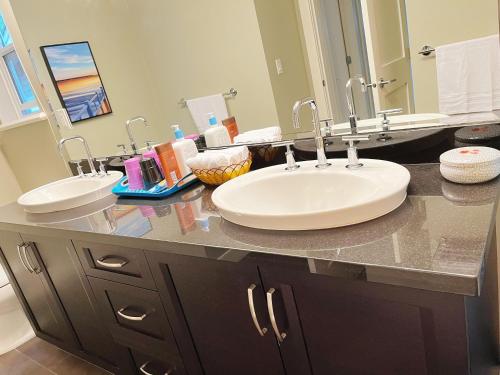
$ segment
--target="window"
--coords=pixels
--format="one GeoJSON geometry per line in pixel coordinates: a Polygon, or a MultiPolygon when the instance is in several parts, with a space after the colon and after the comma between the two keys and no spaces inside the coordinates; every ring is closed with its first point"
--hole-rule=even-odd
{"type": "Polygon", "coordinates": [[[2,16],[0,13],[0,76],[3,77],[9,91],[13,103],[20,117],[26,116],[40,112],[40,108],[31,85],[14,48],[13,41],[2,16]]]}

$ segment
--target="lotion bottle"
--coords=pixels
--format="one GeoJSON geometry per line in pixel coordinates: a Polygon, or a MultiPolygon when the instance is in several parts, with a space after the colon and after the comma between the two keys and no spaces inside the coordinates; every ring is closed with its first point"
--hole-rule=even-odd
{"type": "Polygon", "coordinates": [[[208,113],[209,121],[209,129],[205,131],[204,136],[208,148],[213,147],[226,146],[231,144],[231,142],[228,130],[223,126],[218,123],[216,118],[213,113],[208,113]]]}
{"type": "Polygon", "coordinates": [[[174,132],[175,140],[173,147],[175,155],[177,160],[178,166],[181,172],[182,178],[192,173],[191,169],[187,166],[186,161],[191,158],[196,156],[198,152],[195,142],[191,139],[186,139],[182,130],[181,130],[179,125],[176,124],[171,126],[174,132]]]}

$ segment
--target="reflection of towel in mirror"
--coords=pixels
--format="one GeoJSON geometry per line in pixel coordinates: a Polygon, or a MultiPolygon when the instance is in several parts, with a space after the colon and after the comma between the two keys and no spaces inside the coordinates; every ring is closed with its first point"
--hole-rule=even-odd
{"type": "Polygon", "coordinates": [[[187,100],[186,103],[190,111],[192,117],[200,133],[203,134],[209,127],[209,120],[208,113],[214,113],[219,123],[223,120],[229,117],[225,100],[222,94],[213,95],[187,100]]]}
{"type": "Polygon", "coordinates": [[[228,166],[240,163],[247,159],[249,155],[249,149],[245,146],[237,146],[219,150],[208,150],[202,153],[197,154],[195,157],[191,158],[186,161],[187,165],[193,170],[214,169],[228,166]]]}
{"type": "Polygon", "coordinates": [[[454,114],[492,111],[500,108],[500,47],[499,34],[486,37],[442,46],[436,49],[436,57],[440,112],[446,114],[454,114]]]}
{"type": "Polygon", "coordinates": [[[277,126],[272,126],[274,127],[269,127],[250,131],[240,134],[234,138],[234,143],[241,143],[262,142],[270,142],[281,141],[282,137],[281,128],[277,126]]]}

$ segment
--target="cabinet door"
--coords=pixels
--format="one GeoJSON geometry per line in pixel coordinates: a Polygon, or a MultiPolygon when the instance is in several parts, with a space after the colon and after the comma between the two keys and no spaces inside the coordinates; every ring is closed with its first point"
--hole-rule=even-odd
{"type": "Polygon", "coordinates": [[[0,245],[2,257],[18,297],[21,301],[38,336],[51,341],[62,347],[76,347],[76,342],[71,330],[69,322],[57,297],[53,286],[34,246],[29,246],[19,250],[18,246],[24,243],[19,234],[8,232],[0,232],[0,245]]]}
{"type": "Polygon", "coordinates": [[[163,274],[165,281],[171,278],[181,305],[203,368],[206,375],[236,374],[241,375],[274,375],[285,374],[277,342],[270,328],[265,307],[265,298],[256,266],[190,257],[164,255],[160,260],[165,263],[161,267],[163,274]],[[255,323],[252,317],[250,305],[255,309],[255,323]],[[257,329],[257,324],[261,327],[263,337],[257,329]]]}
{"type": "MultiPolygon", "coordinates": [[[[261,274],[266,288],[282,292],[291,291],[299,316],[311,366],[315,375],[341,374],[346,375],[388,375],[463,374],[467,373],[467,341],[464,335],[464,310],[460,303],[460,297],[449,295],[374,284],[360,281],[353,281],[272,267],[261,267],[261,274]]],[[[289,314],[286,308],[283,314],[289,314]]]]}
{"type": "Polygon", "coordinates": [[[118,369],[126,366],[121,363],[127,361],[128,351],[113,342],[110,333],[98,315],[96,303],[89,284],[71,241],[50,237],[26,235],[22,234],[23,243],[32,243],[43,262],[44,267],[65,310],[84,353],[91,356],[93,361],[97,364],[117,373],[118,369]]]}

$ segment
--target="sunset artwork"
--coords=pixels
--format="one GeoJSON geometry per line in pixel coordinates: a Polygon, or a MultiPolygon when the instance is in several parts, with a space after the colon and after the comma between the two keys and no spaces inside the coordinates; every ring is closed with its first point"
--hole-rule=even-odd
{"type": "Polygon", "coordinates": [[[63,44],[46,46],[40,47],[61,103],[67,111],[72,124],[73,123],[111,113],[112,111],[106,92],[103,85],[88,42],[78,42],[80,43],[63,44]]]}

